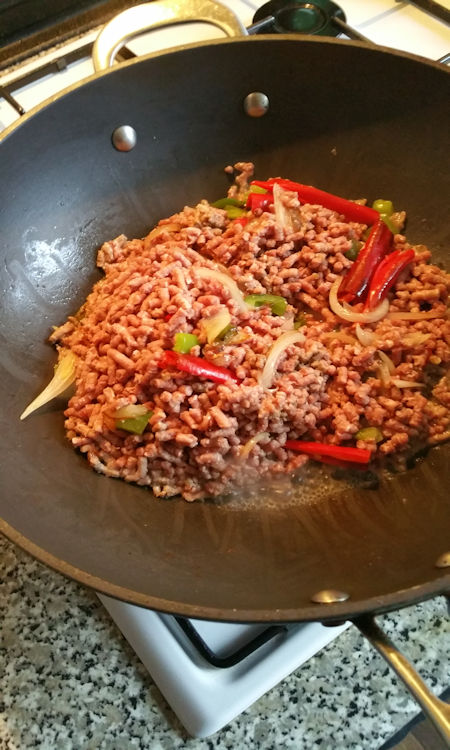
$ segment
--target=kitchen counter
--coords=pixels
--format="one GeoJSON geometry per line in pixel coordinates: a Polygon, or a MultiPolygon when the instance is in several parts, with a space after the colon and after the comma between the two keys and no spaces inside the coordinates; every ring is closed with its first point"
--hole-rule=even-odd
{"type": "MultiPolygon", "coordinates": [[[[189,738],[151,678],[112,621],[93,592],[48,569],[0,537],[0,671],[3,680],[0,701],[0,750],[27,750],[34,748],[53,750],[127,750],[133,748],[156,750],[224,750],[230,748],[253,748],[269,750],[276,748],[352,750],[376,750],[418,712],[417,706],[381,658],[353,627],[214,736],[202,740],[189,738]]],[[[436,694],[442,692],[449,682],[448,643],[450,626],[444,597],[439,598],[380,618],[384,628],[414,663],[436,694]]]]}

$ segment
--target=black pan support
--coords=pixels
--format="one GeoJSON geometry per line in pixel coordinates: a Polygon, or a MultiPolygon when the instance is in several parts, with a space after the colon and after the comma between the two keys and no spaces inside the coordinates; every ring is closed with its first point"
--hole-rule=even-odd
{"type": "MultiPolygon", "coordinates": [[[[104,71],[111,64],[116,54],[126,41],[142,31],[184,21],[206,21],[212,23],[225,31],[226,34],[233,37],[246,36],[248,32],[242,25],[224,6],[219,6],[210,0],[191,0],[182,4],[182,14],[180,15],[180,5],[175,0],[156,0],[143,6],[136,6],[125,11],[108,24],[99,35],[94,45],[93,59],[97,71],[104,71]]],[[[373,616],[367,613],[367,605],[361,609],[357,602],[352,604],[351,599],[345,591],[321,587],[311,598],[315,605],[299,613],[304,619],[323,619],[325,625],[333,622],[333,612],[339,612],[345,613],[345,619],[351,619],[360,630],[374,645],[391,666],[399,675],[423,709],[425,711],[444,739],[450,745],[450,706],[441,701],[426,686],[414,671],[409,663],[397,650],[374,621],[373,616]],[[344,609],[340,606],[343,603],[348,608],[344,609]],[[323,612],[323,618],[320,613],[323,612]]],[[[65,464],[67,454],[65,450],[61,452],[60,448],[57,449],[60,459],[62,462],[59,474],[52,477],[47,489],[47,480],[39,475],[38,484],[33,484],[33,491],[30,494],[28,513],[21,514],[21,503],[14,502],[15,499],[13,496],[12,517],[19,514],[19,522],[26,528],[31,516],[38,510],[37,518],[41,519],[48,512],[46,503],[51,498],[51,514],[67,513],[67,493],[72,493],[80,514],[83,515],[82,508],[83,498],[80,498],[78,490],[74,489],[69,477],[68,484],[65,481],[63,476],[65,466],[70,477],[69,461],[65,464]]],[[[81,169],[77,169],[80,155],[84,155],[82,141],[79,140],[85,134],[89,137],[85,143],[86,146],[94,136],[97,138],[99,134],[88,127],[86,108],[82,106],[81,109],[83,111],[83,124],[82,129],[77,131],[76,136],[70,138],[67,131],[61,130],[69,145],[69,161],[66,161],[66,168],[69,168],[69,164],[75,165],[75,170],[72,177],[74,181],[66,180],[70,189],[66,196],[66,182],[60,183],[59,204],[63,206],[67,197],[72,208],[74,205],[76,210],[77,202],[81,195],[83,210],[86,211],[86,206],[90,196],[85,196],[84,191],[96,189],[98,173],[93,169],[89,171],[88,182],[85,181],[84,187],[77,192],[77,180],[81,181],[85,178],[86,165],[81,164],[81,169]]],[[[0,529],[3,529],[14,541],[17,541],[48,563],[88,585],[103,590],[111,595],[120,596],[122,592],[122,599],[129,597],[137,603],[145,604],[146,597],[135,597],[121,587],[121,583],[107,587],[103,580],[94,574],[85,574],[70,563],[65,563],[62,559],[55,557],[54,553],[45,553],[33,542],[29,542],[23,533],[18,533],[7,522],[0,522],[0,529]]],[[[199,53],[201,58],[204,57],[213,46],[217,57],[215,57],[215,64],[213,66],[217,77],[217,70],[223,69],[227,71],[226,81],[222,82],[223,88],[233,82],[233,75],[230,75],[223,54],[229,44],[232,47],[232,56],[233,64],[241,65],[239,68],[241,71],[245,69],[245,62],[243,57],[238,60],[245,44],[245,48],[253,49],[255,52],[262,50],[262,44],[272,44],[271,52],[273,52],[277,43],[283,44],[283,53],[292,42],[292,38],[286,37],[277,42],[267,42],[265,39],[243,40],[240,43],[219,42],[216,45],[205,45],[193,48],[186,48],[183,53],[192,56],[193,51],[197,55],[199,53]],[[218,60],[222,60],[222,66],[218,65],[218,60]]],[[[113,103],[107,97],[102,100],[102,133],[107,132],[106,129],[109,128],[109,133],[113,130],[113,143],[120,151],[128,151],[132,154],[136,144],[136,129],[133,127],[142,116],[138,111],[138,107],[134,111],[134,116],[130,114],[131,123],[117,128],[117,113],[114,119],[116,120],[116,124],[113,127],[108,112],[113,103]]],[[[186,589],[189,592],[192,581],[188,575],[184,583],[185,571],[179,567],[172,565],[172,557],[162,558],[158,554],[158,549],[154,543],[153,547],[143,547],[143,552],[145,551],[147,560],[148,556],[153,560],[153,556],[163,565],[164,573],[160,574],[163,586],[162,590],[167,590],[168,586],[172,585],[172,568],[174,575],[173,580],[176,586],[181,585],[186,585],[186,589]]],[[[22,433],[21,451],[33,451],[33,455],[38,462],[42,459],[45,463],[48,452],[48,429],[52,429],[52,426],[60,423],[57,421],[57,414],[54,419],[49,419],[49,415],[44,415],[44,422],[34,422],[39,430],[39,425],[46,425],[41,441],[36,441],[34,434],[26,430],[22,433]],[[37,454],[34,453],[36,447],[37,454]]],[[[444,591],[442,582],[437,578],[425,581],[421,579],[422,583],[418,586],[414,571],[410,571],[410,589],[416,593],[408,594],[407,586],[403,583],[404,591],[397,591],[396,600],[397,603],[410,603],[419,600],[420,596],[417,592],[420,591],[422,598],[444,591]]],[[[13,169],[9,171],[8,189],[15,199],[10,204],[7,215],[5,215],[5,227],[9,226],[13,236],[20,219],[24,215],[23,211],[15,216],[18,187],[15,184],[21,171],[21,152],[16,153],[16,161],[13,169]]],[[[26,340],[28,343],[25,328],[29,325],[30,315],[34,304],[34,300],[25,311],[24,330],[21,329],[19,320],[19,329],[17,329],[13,348],[6,358],[7,373],[11,371],[11,366],[16,376],[24,377],[19,361],[22,346],[22,338],[25,345],[26,340]]],[[[173,600],[171,606],[169,600],[166,601],[166,611],[172,611],[174,614],[190,614],[191,616],[207,617],[209,615],[211,619],[226,619],[223,613],[225,610],[215,609],[211,607],[196,605],[189,607],[184,604],[176,604],[177,599],[173,600]]],[[[101,555],[101,545],[110,543],[104,534],[102,536],[99,529],[99,519],[96,517],[92,526],[93,534],[97,534],[97,543],[100,545],[100,548],[97,550],[95,543],[77,535],[77,551],[82,547],[84,559],[83,565],[86,564],[88,570],[90,565],[86,561],[91,556],[94,548],[94,555],[97,555],[97,559],[103,564],[104,558],[101,555]]],[[[112,522],[111,509],[115,507],[116,500],[120,500],[117,504],[121,513],[124,505],[127,506],[127,514],[135,512],[133,509],[132,488],[121,487],[122,493],[127,495],[129,503],[119,494],[116,498],[116,487],[112,481],[110,484],[102,483],[101,488],[111,491],[109,496],[102,497],[109,508],[108,522],[112,522]]],[[[286,544],[287,560],[283,561],[283,580],[288,588],[292,585],[299,587],[300,579],[296,577],[295,581],[289,581],[288,572],[288,567],[297,556],[289,555],[289,544],[295,545],[299,542],[295,536],[292,536],[292,520],[288,521],[284,528],[283,540],[286,544]]],[[[433,507],[435,525],[433,527],[433,536],[428,541],[433,549],[436,545],[436,539],[439,539],[438,545],[441,545],[443,539],[447,539],[445,528],[448,528],[448,516],[445,507],[440,509],[436,504],[433,507]]],[[[180,133],[183,133],[185,139],[190,137],[190,127],[186,128],[185,118],[188,116],[185,108],[180,109],[178,113],[178,105],[176,98],[172,99],[171,122],[175,127],[175,137],[179,130],[178,125],[181,127],[180,133]]],[[[92,513],[92,500],[95,498],[100,486],[98,482],[105,482],[104,478],[95,478],[90,474],[84,478],[83,494],[86,496],[86,503],[90,497],[91,500],[86,506],[86,512],[89,519],[89,513],[92,513]]],[[[154,88],[146,87],[146,96],[154,97],[157,102],[157,82],[164,80],[164,96],[168,87],[177,85],[176,66],[169,72],[169,77],[160,74],[154,77],[154,88]]],[[[236,611],[239,614],[239,611],[245,612],[245,605],[236,601],[236,596],[241,596],[235,586],[223,591],[226,612],[236,611]],[[237,602],[242,610],[234,609],[237,602]]],[[[368,112],[363,108],[362,113],[358,110],[358,96],[354,96],[351,107],[351,129],[358,135],[358,121],[362,127],[368,112]]],[[[250,143],[254,145],[254,131],[248,128],[248,123],[239,119],[240,146],[244,148],[244,142],[250,154],[250,143]],[[247,130],[249,131],[247,140],[247,130]]],[[[20,463],[21,468],[16,473],[15,485],[11,485],[11,493],[13,487],[19,493],[22,486],[28,488],[28,472],[31,471],[32,474],[34,468],[25,466],[25,471],[22,471],[23,461],[20,463]]],[[[244,528],[244,534],[247,534],[246,545],[243,547],[248,565],[253,565],[255,557],[251,553],[252,534],[254,530],[253,524],[248,526],[247,529],[244,528]]],[[[323,50],[319,50],[314,44],[311,46],[312,61],[310,62],[310,71],[314,71],[320,66],[320,61],[325,57],[328,63],[329,50],[323,55],[323,50]],[[322,51],[322,56],[316,55],[316,52],[322,51]]],[[[39,134],[39,139],[35,143],[35,139],[29,139],[25,142],[33,145],[37,149],[34,156],[39,161],[39,153],[48,153],[43,145],[49,130],[45,129],[39,134]]],[[[176,139],[174,148],[175,150],[167,164],[173,164],[172,156],[176,153],[177,165],[183,165],[186,153],[190,160],[194,150],[187,148],[184,142],[184,149],[176,151],[178,142],[176,139]]],[[[201,519],[203,516],[209,528],[212,521],[208,521],[210,509],[206,505],[205,508],[190,508],[189,524],[195,516],[201,519]]],[[[262,115],[266,115],[268,108],[264,106],[264,101],[261,101],[255,109],[254,106],[244,108],[247,115],[260,118],[262,115]]],[[[105,226],[121,220],[116,210],[112,213],[105,208],[106,213],[97,231],[104,232],[105,229],[102,222],[105,222],[105,226]]],[[[228,125],[226,119],[228,117],[231,118],[229,107],[223,117],[225,130],[222,134],[219,127],[219,148],[224,148],[225,142],[224,134],[234,132],[230,123],[228,125]]],[[[9,267],[8,273],[18,280],[19,285],[22,282],[21,265],[18,259],[13,259],[9,267]]],[[[116,72],[114,74],[111,72],[106,76],[95,76],[90,83],[95,86],[111,80],[118,81],[122,77],[116,72]]],[[[159,519],[162,517],[161,513],[167,518],[167,513],[171,509],[163,508],[157,504],[152,504],[152,513],[154,513],[153,523],[158,528],[159,519]]],[[[441,557],[435,561],[435,568],[450,568],[450,551],[441,553],[441,557]]],[[[76,268],[74,279],[76,278],[78,284],[80,277],[85,271],[79,266],[78,250],[72,258],[70,255],[68,261],[76,268]]],[[[172,540],[176,540],[182,532],[184,521],[184,508],[180,506],[178,518],[182,520],[178,521],[178,529],[174,528],[172,533],[172,540]]],[[[58,106],[63,107],[71,104],[70,93],[63,95],[53,104],[52,112],[56,113],[58,106]]],[[[134,189],[129,179],[124,189],[127,196],[130,195],[130,202],[126,199],[127,212],[130,205],[136,206],[136,200],[132,191],[134,189]]],[[[202,86],[202,77],[206,77],[208,68],[203,61],[197,72],[197,77],[194,77],[195,85],[202,86]]],[[[127,154],[120,154],[121,162],[120,176],[113,172],[117,187],[126,167],[126,164],[123,159],[133,159],[127,154]]],[[[159,59],[170,63],[174,59],[174,55],[158,56],[151,56],[147,62],[152,63],[157,67],[159,65],[159,59]]],[[[110,152],[105,151],[106,146],[103,139],[101,148],[101,160],[106,170],[106,163],[112,157],[110,152]]],[[[384,63],[383,55],[387,53],[381,53],[376,57],[377,65],[375,80],[384,80],[382,76],[379,76],[380,66],[384,63]]],[[[390,607],[385,603],[389,601],[389,598],[385,598],[384,603],[380,600],[380,607],[375,602],[376,597],[373,594],[372,599],[367,601],[374,601],[373,609],[384,611],[390,607]]],[[[147,79],[138,79],[132,83],[135,88],[134,96],[137,97],[147,79]],[[139,88],[139,81],[141,81],[141,88],[139,88]]],[[[43,358],[39,346],[33,346],[29,352],[30,356],[38,360],[43,358]]],[[[228,558],[225,569],[220,574],[233,575],[233,558],[228,558]]],[[[69,536],[74,534],[79,524],[79,520],[73,520],[65,532],[69,536]]],[[[61,299],[61,304],[66,309],[65,295],[68,295],[68,300],[71,300],[74,292],[71,287],[62,291],[64,299],[61,299]]],[[[406,55],[396,57],[392,54],[392,60],[389,60],[389,65],[392,66],[395,60],[400,65],[406,64],[405,61],[408,58],[406,55]]],[[[398,92],[395,89],[389,110],[393,117],[398,99],[398,92]]],[[[193,164],[183,166],[192,189],[193,164]]],[[[314,545],[320,544],[322,533],[314,534],[314,523],[308,522],[314,538],[314,545]]],[[[179,196],[163,188],[162,200],[165,200],[166,190],[168,196],[176,203],[179,203],[179,196]]],[[[426,142],[423,126],[419,128],[420,148],[425,149],[426,142]]],[[[275,623],[277,621],[276,613],[282,610],[274,608],[265,613],[268,621],[270,615],[275,623]]],[[[10,452],[6,458],[17,460],[21,458],[21,455],[17,458],[14,447],[10,449],[11,442],[7,446],[10,452]]],[[[10,129],[4,134],[5,146],[8,147],[8,139],[15,135],[14,128],[10,129]]],[[[82,242],[86,241],[87,245],[92,244],[93,236],[91,237],[92,230],[87,231],[88,224],[85,229],[87,233],[82,242]]],[[[428,81],[428,75],[444,75],[444,71],[438,70],[439,66],[436,66],[433,72],[430,70],[424,78],[428,81]]],[[[310,109],[315,114],[317,106],[329,107],[329,98],[324,103],[319,99],[316,107],[313,106],[310,109]]],[[[339,49],[348,50],[353,54],[351,43],[335,43],[339,45],[339,49]]],[[[174,172],[176,188],[184,197],[182,186],[180,187],[179,175],[174,172]]],[[[427,95],[431,90],[434,97],[436,94],[434,86],[429,85],[425,82],[424,91],[427,95]]],[[[107,185],[108,193],[105,205],[107,206],[111,200],[110,190],[114,187],[110,180],[107,185]]],[[[139,566],[135,565],[131,557],[129,563],[137,577],[140,573],[139,566]]],[[[269,53],[271,73],[274,75],[275,57],[269,53]]],[[[214,158],[219,159],[219,163],[224,163],[225,154],[214,152],[214,158]]],[[[306,171],[308,150],[303,150],[303,166],[306,171]]],[[[267,568],[266,575],[273,576],[278,571],[270,566],[267,568]]],[[[213,113],[209,122],[221,123],[221,119],[213,113]]],[[[445,457],[436,455],[441,467],[446,466],[445,457]]],[[[201,186],[204,184],[204,175],[202,171],[198,176],[198,185],[201,186]]],[[[8,391],[8,396],[3,399],[8,409],[12,391],[8,391]]],[[[8,234],[5,228],[3,243],[9,248],[8,234]]],[[[136,527],[131,521],[131,516],[126,516],[130,531],[136,527]]],[[[60,212],[55,208],[54,215],[50,218],[53,225],[60,212]]],[[[420,525],[418,540],[424,538],[424,531],[423,525],[420,525]]],[[[312,85],[310,96],[316,94],[320,87],[312,85]]],[[[158,593],[151,600],[154,603],[156,610],[158,607],[158,593]]],[[[424,93],[420,100],[420,112],[424,110],[424,93]]],[[[401,115],[408,105],[402,97],[401,115]]],[[[263,529],[264,538],[268,541],[269,527],[263,529]]],[[[268,589],[264,580],[261,580],[261,590],[265,592],[268,589]]],[[[74,92],[84,93],[83,88],[87,92],[90,90],[89,87],[81,87],[74,92]]],[[[279,90],[279,85],[274,86],[272,93],[275,98],[279,90]]],[[[6,420],[14,418],[15,411],[12,411],[6,415],[6,420]]],[[[373,566],[378,564],[376,557],[367,560],[373,566]]],[[[243,618],[244,620],[258,619],[250,613],[243,618]]],[[[50,175],[48,178],[50,181],[46,187],[50,190],[54,186],[50,175]]],[[[427,480],[431,483],[436,480],[432,471],[427,480]]],[[[294,153],[292,150],[292,154],[288,147],[288,160],[290,164],[294,153]]],[[[34,215],[34,220],[38,221],[38,216],[43,216],[41,209],[34,215]]],[[[442,230],[438,220],[436,225],[438,227],[436,238],[441,236],[439,233],[442,230]]],[[[340,124],[345,120],[345,110],[341,111],[340,124]]],[[[367,160],[367,155],[361,154],[362,168],[364,168],[364,160],[367,160]]],[[[56,539],[54,533],[52,534],[52,544],[55,542],[58,548],[59,541],[56,539]]],[[[282,122],[288,124],[293,120],[290,117],[285,117],[282,122]]],[[[279,144],[280,127],[275,125],[275,132],[278,134],[278,143],[279,144]]],[[[84,288],[91,286],[86,277],[83,282],[84,288]]],[[[369,556],[369,549],[366,547],[369,540],[364,540],[364,548],[369,556]]],[[[435,152],[435,141],[433,139],[430,154],[435,152]]],[[[20,241],[13,240],[13,248],[20,246],[20,241]]],[[[122,101],[119,99],[116,105],[116,110],[122,107],[122,101]]],[[[70,129],[74,115],[72,116],[72,121],[68,115],[67,124],[70,129]]],[[[438,485],[434,485],[437,495],[440,491],[442,498],[444,498],[438,485]]],[[[402,515],[402,531],[404,535],[404,525],[406,516],[402,515]]],[[[392,545],[384,551],[386,554],[392,554],[392,545]]],[[[119,545],[116,550],[117,557],[123,553],[119,545]]],[[[249,567],[245,572],[250,576],[255,574],[249,567]]],[[[313,579],[318,580],[315,562],[313,579]]],[[[345,544],[339,546],[343,555],[346,550],[345,544]]],[[[6,511],[10,512],[10,505],[8,503],[8,496],[6,500],[6,511]]],[[[9,433],[5,426],[11,423],[5,420],[4,434],[9,433]]],[[[165,182],[169,177],[165,172],[163,182],[160,184],[165,185],[165,182]]],[[[53,262],[54,251],[49,255],[49,262],[53,262]]],[[[8,295],[10,287],[5,286],[4,295],[8,295]]],[[[395,564],[390,572],[395,577],[396,574],[395,564]]],[[[126,65],[121,67],[126,73],[132,70],[130,67],[126,70],[126,65]]],[[[27,185],[24,186],[22,181],[21,188],[27,194],[27,185]]],[[[17,128],[18,138],[20,143],[21,128],[17,128]]],[[[322,125],[327,124],[327,119],[318,120],[322,125]]],[[[372,47],[366,51],[372,55],[375,53],[372,47]]],[[[154,111],[160,113],[163,111],[160,105],[154,111]]],[[[139,505],[139,510],[136,510],[136,513],[142,513],[142,503],[139,505]]],[[[47,167],[51,173],[53,168],[47,161],[47,167]]],[[[348,533],[348,516],[344,527],[348,533]]],[[[38,175],[44,174],[44,181],[47,180],[46,170],[38,175]]],[[[280,589],[274,589],[276,596],[280,595],[280,589]]],[[[117,569],[116,559],[110,563],[117,569]]],[[[296,576],[304,575],[304,570],[300,570],[296,576]]],[[[295,137],[298,137],[298,127],[295,126],[295,137]]],[[[331,551],[323,549],[325,555],[331,554],[331,551]]],[[[151,124],[153,128],[156,128],[156,119],[151,124]]],[[[419,546],[414,547],[416,555],[419,551],[419,546]]],[[[305,42],[301,49],[309,49],[305,42]]],[[[396,152],[388,152],[391,159],[396,152]]],[[[22,156],[28,160],[26,162],[29,165],[30,162],[26,154],[22,156]]],[[[414,120],[408,119],[408,128],[414,120]]],[[[337,615],[334,617],[334,622],[340,621],[337,615]]],[[[351,79],[346,82],[346,87],[352,83],[351,79]]],[[[110,575],[113,571],[103,573],[104,576],[110,575]]],[[[286,55],[283,55],[283,64],[285,65],[286,55]]],[[[335,99],[335,106],[339,105],[339,100],[335,99]]],[[[438,212],[436,217],[439,220],[442,217],[438,212]]],[[[112,529],[108,526],[108,534],[112,533],[112,529]]],[[[196,544],[195,539],[190,538],[190,542],[196,544]]],[[[383,86],[383,95],[386,93],[386,87],[383,86]]],[[[265,161],[267,165],[271,164],[270,159],[265,161]]],[[[209,165],[206,167],[206,174],[211,167],[209,165]]],[[[70,459],[71,468],[75,459],[70,459]]],[[[184,70],[190,70],[189,66],[184,66],[184,70]]],[[[409,508],[410,513],[413,513],[414,507],[409,508]]],[[[354,559],[352,558],[352,570],[354,569],[354,559]]],[[[435,176],[435,173],[431,169],[430,175],[435,176]]],[[[289,615],[287,613],[284,619],[289,620],[289,615]]],[[[250,64],[250,71],[256,68],[250,64]]],[[[401,131],[401,138],[404,137],[404,130],[401,131]]],[[[160,581],[155,580],[155,585],[158,586],[160,581]]],[[[257,576],[261,571],[256,567],[257,576]]],[[[217,564],[221,564],[221,560],[217,558],[217,564]]],[[[90,224],[95,221],[94,217],[90,220],[90,224]]],[[[30,378],[25,377],[25,381],[28,383],[30,378]]],[[[361,521],[366,510],[362,511],[361,521]]],[[[207,541],[207,537],[203,536],[204,543],[207,541]]],[[[28,216],[30,223],[32,221],[32,216],[28,216]]],[[[391,522],[395,527],[395,518],[391,522]]],[[[339,17],[336,10],[334,17],[339,17]]],[[[128,93],[128,88],[121,90],[128,93]]],[[[114,151],[109,143],[109,150],[114,151]]],[[[77,107],[76,111],[79,112],[81,107],[77,107]]],[[[278,164],[279,155],[275,158],[278,164]]],[[[326,137],[326,129],[322,137],[326,137]]],[[[147,117],[145,118],[146,125],[148,125],[147,117]]],[[[294,131],[288,137],[293,137],[294,131]]],[[[430,490],[430,495],[433,496],[433,491],[430,490]]],[[[198,578],[196,585],[202,579],[198,578]]],[[[420,200],[423,200],[422,194],[420,195],[420,200]]],[[[155,206],[155,210],[159,209],[159,206],[155,206]]],[[[141,216],[138,209],[137,216],[141,216]]],[[[30,258],[29,262],[33,262],[33,258],[30,258]]],[[[13,318],[11,318],[11,325],[13,325],[13,318]]],[[[36,317],[32,325],[36,324],[36,317]]],[[[84,519],[81,519],[81,528],[84,519]]],[[[239,569],[242,578],[242,569],[239,569]]],[[[262,133],[265,126],[263,122],[262,133]]],[[[271,131],[269,128],[269,141],[271,131]]],[[[235,583],[236,577],[233,579],[233,584],[235,583]]],[[[178,599],[179,602],[187,600],[178,599]]],[[[355,69],[354,63],[351,70],[355,69]]],[[[192,122],[200,119],[197,117],[192,122]]],[[[331,46],[331,42],[325,42],[331,46]]],[[[128,86],[131,80],[128,78],[128,86]]],[[[417,86],[417,80],[415,80],[415,86],[417,86]]],[[[408,177],[408,185],[411,181],[408,177]]],[[[36,191],[33,191],[33,195],[36,195],[36,191]]],[[[94,199],[95,193],[91,193],[94,199]]],[[[42,291],[39,298],[42,299],[42,291]]],[[[379,547],[377,546],[377,552],[379,553],[379,547]]],[[[293,616],[290,619],[292,620],[296,619],[293,616]]],[[[270,552],[271,546],[267,547],[270,552]]],[[[33,120],[26,122],[30,124],[33,120]]],[[[389,67],[389,70],[392,71],[392,67],[389,67]]],[[[160,151],[157,158],[160,158],[160,151]]],[[[405,160],[408,155],[405,153],[405,160]]],[[[148,176],[145,181],[148,183],[148,176]]],[[[400,490],[401,493],[407,490],[400,490]]],[[[421,565],[418,565],[418,572],[421,565]]],[[[17,301],[14,296],[13,301],[17,301]]],[[[414,64],[420,64],[416,61],[414,64]]],[[[395,122],[393,124],[395,131],[395,122]]],[[[68,228],[68,231],[74,231],[68,228]]],[[[389,507],[392,507],[391,501],[389,507]]],[[[345,23],[345,19],[341,19],[345,23]]],[[[163,594],[159,594],[160,598],[163,594]]],[[[238,615],[235,619],[239,619],[238,615]]],[[[94,91],[94,98],[95,98],[95,91],[94,91]]],[[[120,122],[120,115],[119,115],[119,122],[120,122]]],[[[421,176],[425,179],[423,174],[421,176]]],[[[27,349],[27,356],[28,356],[28,349],[27,349]]],[[[295,546],[292,549],[295,550],[295,546]]]]}
{"type": "Polygon", "coordinates": [[[334,37],[344,32],[348,38],[371,43],[366,37],[346,23],[346,16],[340,6],[329,0],[313,0],[313,2],[301,2],[297,0],[271,0],[256,11],[253,18],[253,24],[247,28],[248,34],[263,33],[279,33],[283,34],[292,33],[307,34],[334,37]]]}
{"type": "MultiPolygon", "coordinates": [[[[314,34],[326,36],[336,36],[341,33],[346,34],[350,39],[371,42],[356,30],[346,23],[346,17],[340,6],[330,0],[313,0],[309,2],[300,2],[300,0],[270,0],[256,11],[253,20],[253,25],[247,29],[249,33],[291,33],[314,34]]],[[[433,17],[442,22],[450,25],[450,10],[433,0],[410,0],[413,4],[433,17]]]]}

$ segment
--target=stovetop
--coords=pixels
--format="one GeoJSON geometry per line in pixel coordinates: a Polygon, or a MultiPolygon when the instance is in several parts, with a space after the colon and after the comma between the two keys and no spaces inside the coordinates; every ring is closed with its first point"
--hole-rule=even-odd
{"type": "Polygon", "coordinates": [[[190,734],[195,737],[207,737],[222,728],[259,698],[332,641],[351,624],[347,623],[332,627],[326,627],[318,623],[272,625],[225,623],[190,620],[184,621],[171,615],[153,612],[100,595],[100,599],[147,669],[170,705],[190,734]]]}
{"type": "MultiPolygon", "coordinates": [[[[219,729],[341,633],[349,624],[329,628],[316,623],[267,626],[185,621],[122,603],[101,595],[101,600],[132,646],[189,732],[195,736],[206,736],[219,729]]],[[[18,120],[29,109],[73,83],[94,73],[90,53],[99,26],[116,12],[133,3],[113,0],[94,4],[95,8],[83,9],[77,20],[71,14],[56,21],[51,30],[45,26],[28,35],[24,45],[13,38],[0,51],[0,130],[18,120]]],[[[374,0],[367,2],[344,0],[341,5],[351,30],[375,43],[404,50],[436,60],[446,55],[450,48],[449,26],[411,3],[392,0],[374,0]]],[[[121,52],[122,59],[181,44],[217,37],[217,30],[202,23],[145,34],[129,43],[121,52]]],[[[261,5],[253,0],[227,0],[226,4],[236,13],[247,27],[251,26],[261,5]]],[[[450,10],[450,0],[443,0],[442,6],[450,10]]]]}

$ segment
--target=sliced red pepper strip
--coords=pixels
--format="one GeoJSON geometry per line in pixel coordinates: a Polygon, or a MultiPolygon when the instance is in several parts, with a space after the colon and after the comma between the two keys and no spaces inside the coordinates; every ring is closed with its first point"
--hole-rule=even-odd
{"type": "Polygon", "coordinates": [[[226,368],[216,365],[200,357],[188,354],[182,354],[167,349],[163,353],[157,365],[162,368],[172,368],[182,371],[220,383],[230,382],[228,381],[238,382],[237,376],[231,371],[226,368]]]}
{"type": "Polygon", "coordinates": [[[343,215],[347,220],[365,224],[371,225],[379,220],[380,213],[368,206],[359,204],[311,186],[280,178],[272,178],[266,181],[260,181],[254,180],[251,184],[270,190],[276,182],[283,188],[297,193],[299,200],[303,203],[316,204],[337,212],[343,215]]]}
{"type": "Polygon", "coordinates": [[[344,461],[361,464],[365,464],[369,463],[371,456],[371,451],[367,449],[362,449],[358,448],[333,445],[328,444],[295,440],[287,440],[285,444],[286,448],[312,456],[323,457],[329,457],[344,461]]]}
{"type": "Polygon", "coordinates": [[[249,208],[253,211],[257,209],[265,209],[274,202],[273,196],[271,192],[265,193],[254,193],[250,192],[247,199],[246,207],[249,208]]]}
{"type": "Polygon", "coordinates": [[[232,221],[232,224],[239,224],[244,227],[247,223],[248,223],[249,219],[247,216],[243,216],[232,221]]]}
{"type": "Polygon", "coordinates": [[[364,471],[368,470],[367,469],[367,464],[357,463],[328,456],[320,456],[320,457],[316,454],[312,459],[328,465],[336,466],[345,469],[364,471]]]}
{"type": "Polygon", "coordinates": [[[391,248],[393,234],[382,220],[378,219],[371,231],[365,243],[353,264],[341,283],[338,295],[339,299],[349,302],[360,301],[363,297],[370,284],[375,271],[381,261],[391,248]]]}
{"type": "Polygon", "coordinates": [[[375,308],[385,298],[399,276],[406,266],[414,260],[415,254],[414,250],[410,249],[408,250],[399,250],[389,254],[383,259],[376,269],[371,280],[365,307],[370,310],[375,308]]]}

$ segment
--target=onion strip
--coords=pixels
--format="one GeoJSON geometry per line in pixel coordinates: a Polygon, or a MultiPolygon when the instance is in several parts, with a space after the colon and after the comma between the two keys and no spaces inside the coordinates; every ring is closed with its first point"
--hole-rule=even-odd
{"type": "Polygon", "coordinates": [[[165,232],[175,232],[180,230],[180,225],[175,223],[166,223],[168,224],[157,225],[154,229],[150,231],[146,238],[147,241],[152,240],[165,232]]]}
{"type": "Polygon", "coordinates": [[[385,387],[391,382],[391,375],[395,370],[395,366],[391,359],[381,350],[377,350],[377,354],[380,360],[380,365],[378,368],[378,372],[379,378],[385,387]]]}
{"type": "Polygon", "coordinates": [[[371,331],[362,328],[359,323],[356,323],[355,330],[356,336],[359,342],[363,346],[369,346],[373,343],[375,338],[375,334],[371,331]]]}
{"type": "Polygon", "coordinates": [[[282,188],[279,184],[275,183],[273,185],[274,212],[276,221],[287,233],[297,232],[301,225],[301,216],[299,208],[288,208],[284,201],[287,199],[288,203],[294,196],[298,201],[296,193],[282,188]]]}
{"type": "Polygon", "coordinates": [[[203,319],[200,324],[206,335],[208,344],[213,343],[220,334],[230,325],[232,319],[227,307],[223,306],[218,312],[211,317],[206,319],[203,319]]]}
{"type": "Polygon", "coordinates": [[[349,322],[357,322],[368,323],[375,322],[382,319],[387,315],[389,308],[389,302],[386,297],[374,310],[366,312],[359,313],[352,310],[349,305],[343,306],[338,300],[338,291],[342,281],[342,277],[338,277],[332,284],[329,295],[329,302],[331,310],[339,317],[349,322]]]}
{"type": "Polygon", "coordinates": [[[215,281],[225,287],[229,292],[233,300],[241,311],[247,311],[248,307],[244,301],[244,296],[234,280],[226,273],[205,267],[193,268],[196,275],[203,279],[215,281]]]}
{"type": "Polygon", "coordinates": [[[264,368],[260,376],[259,383],[265,388],[270,388],[274,378],[279,359],[284,350],[294,343],[302,343],[306,340],[304,334],[299,331],[293,330],[283,334],[278,338],[270,349],[267,358],[264,368]]]}
{"type": "Polygon", "coordinates": [[[425,384],[420,382],[414,381],[405,380],[397,378],[392,378],[390,383],[400,389],[405,388],[421,388],[425,387],[425,384]]]}
{"type": "Polygon", "coordinates": [[[392,374],[395,370],[395,365],[390,357],[384,352],[380,350],[377,350],[377,353],[382,362],[385,364],[390,374],[392,374]]]}
{"type": "Polygon", "coordinates": [[[256,444],[264,440],[268,440],[270,437],[269,433],[265,432],[259,432],[255,436],[251,438],[241,447],[240,452],[240,458],[246,458],[250,453],[256,444]]]}
{"type": "Polygon", "coordinates": [[[22,421],[33,412],[56,397],[62,394],[75,380],[76,356],[70,351],[62,349],[59,360],[55,368],[53,377],[46,387],[40,393],[26,408],[20,416],[22,421]]]}
{"type": "Polygon", "coordinates": [[[440,312],[432,311],[418,312],[390,312],[387,316],[389,320],[407,320],[418,321],[444,317],[444,313],[440,312]]]}

